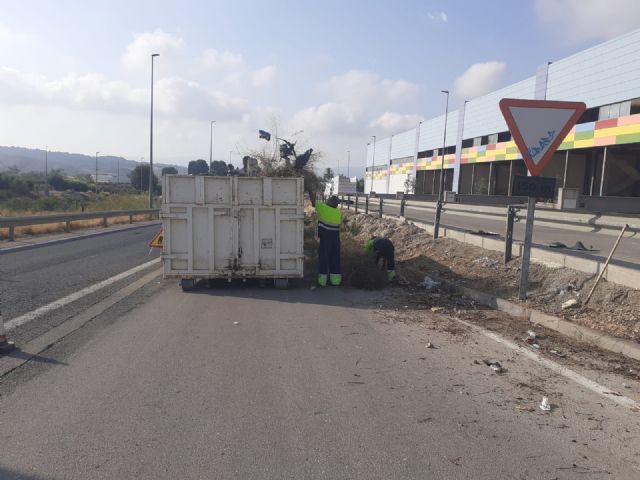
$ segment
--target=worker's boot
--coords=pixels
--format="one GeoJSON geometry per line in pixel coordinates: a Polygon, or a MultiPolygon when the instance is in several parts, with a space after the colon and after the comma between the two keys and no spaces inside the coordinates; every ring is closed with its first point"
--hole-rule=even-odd
{"type": "Polygon", "coordinates": [[[338,286],[341,284],[341,280],[342,280],[341,274],[330,274],[330,282],[332,286],[338,286]]]}
{"type": "Polygon", "coordinates": [[[324,287],[327,285],[327,274],[319,274],[318,278],[318,282],[319,286],[324,287]]]}

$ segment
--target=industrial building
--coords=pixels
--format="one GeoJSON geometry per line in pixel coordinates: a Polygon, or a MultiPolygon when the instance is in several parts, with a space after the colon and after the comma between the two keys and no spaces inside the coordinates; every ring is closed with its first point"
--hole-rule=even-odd
{"type": "Polygon", "coordinates": [[[365,192],[394,193],[438,194],[441,170],[445,177],[445,190],[465,195],[509,196],[513,177],[526,174],[526,168],[499,109],[498,102],[503,98],[575,101],[586,102],[587,110],[565,139],[541,176],[556,177],[556,188],[577,189],[582,207],[597,210],[620,211],[637,211],[640,207],[640,91],[640,30],[636,30],[563,59],[537,67],[532,66],[535,75],[491,93],[466,101],[460,109],[448,112],[444,153],[445,115],[422,122],[413,129],[368,144],[365,192]]]}

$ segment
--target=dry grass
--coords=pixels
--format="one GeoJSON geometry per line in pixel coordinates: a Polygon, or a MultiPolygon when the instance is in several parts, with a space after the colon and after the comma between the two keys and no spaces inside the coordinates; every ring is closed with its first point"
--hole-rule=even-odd
{"type": "MultiPolygon", "coordinates": [[[[47,224],[19,227],[15,227],[15,237],[40,235],[65,232],[65,223],[52,223],[47,224]]],[[[102,226],[103,219],[92,219],[88,220],[71,221],[71,230],[77,230],[95,228],[102,226]]],[[[129,216],[107,218],[107,225],[124,224],[129,223],[129,216]]],[[[133,215],[133,221],[136,222],[149,220],[149,215],[133,215]]],[[[8,229],[3,229],[0,233],[0,239],[8,239],[8,229]]]]}

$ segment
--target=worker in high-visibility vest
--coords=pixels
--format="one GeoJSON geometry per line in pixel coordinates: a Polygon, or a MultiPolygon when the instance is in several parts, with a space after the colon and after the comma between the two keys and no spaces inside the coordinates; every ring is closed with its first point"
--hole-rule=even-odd
{"type": "Polygon", "coordinates": [[[340,234],[341,212],[338,206],[339,202],[337,196],[331,196],[326,203],[315,201],[314,204],[318,218],[318,225],[317,232],[319,240],[318,284],[323,287],[327,285],[327,279],[331,285],[336,286],[340,285],[342,280],[340,265],[340,234]]]}
{"type": "Polygon", "coordinates": [[[375,258],[375,263],[380,263],[381,258],[387,270],[388,281],[392,281],[396,277],[395,266],[395,251],[393,243],[387,238],[374,236],[366,242],[365,248],[367,252],[373,253],[375,258]]]}

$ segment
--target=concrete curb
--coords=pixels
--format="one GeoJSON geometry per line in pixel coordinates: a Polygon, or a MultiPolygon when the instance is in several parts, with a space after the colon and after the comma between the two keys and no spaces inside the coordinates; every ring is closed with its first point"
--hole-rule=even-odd
{"type": "Polygon", "coordinates": [[[515,317],[522,318],[534,324],[541,325],[568,337],[594,345],[602,349],[621,354],[636,360],[640,360],[640,344],[625,339],[617,338],[607,334],[560,318],[534,309],[528,308],[513,302],[479,291],[466,287],[454,285],[449,285],[465,295],[484,305],[503,312],[515,317]]]}

